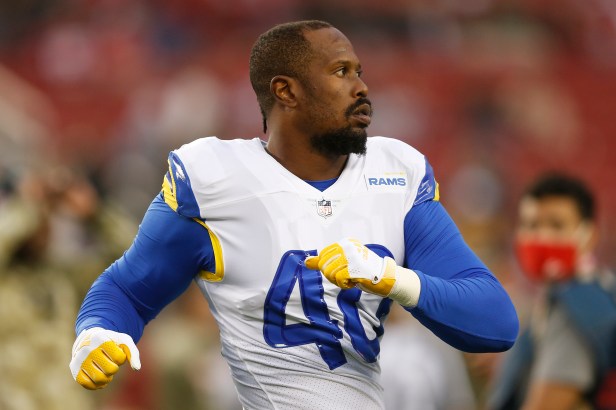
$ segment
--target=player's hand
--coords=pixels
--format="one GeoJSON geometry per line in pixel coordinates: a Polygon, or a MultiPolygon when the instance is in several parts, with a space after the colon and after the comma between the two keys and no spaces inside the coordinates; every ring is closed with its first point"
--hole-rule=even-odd
{"type": "Polygon", "coordinates": [[[328,280],[343,289],[351,288],[357,285],[361,290],[384,297],[389,297],[397,301],[404,306],[415,306],[418,302],[421,285],[417,274],[411,270],[399,267],[392,258],[379,256],[356,239],[346,238],[324,248],[317,255],[306,258],[305,263],[307,268],[321,271],[328,280]]]}
{"type": "Polygon", "coordinates": [[[113,375],[118,372],[120,366],[128,360],[133,370],[139,370],[141,366],[138,349],[129,335],[96,327],[82,331],[77,338],[73,346],[70,367],[73,378],[86,389],[92,390],[104,388],[113,379],[113,375]]]}
{"type": "Polygon", "coordinates": [[[305,264],[309,269],[320,270],[328,280],[343,289],[353,288],[357,283],[365,286],[369,292],[385,297],[389,294],[395,281],[395,276],[391,271],[395,269],[395,262],[390,258],[382,258],[366,247],[356,239],[345,238],[324,248],[318,255],[309,257],[305,260],[305,264]]]}

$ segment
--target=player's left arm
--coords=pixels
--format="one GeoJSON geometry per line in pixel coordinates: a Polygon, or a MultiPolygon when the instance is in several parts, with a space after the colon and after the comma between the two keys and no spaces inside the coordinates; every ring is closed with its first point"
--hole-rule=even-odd
{"type": "Polygon", "coordinates": [[[405,219],[406,266],[414,271],[421,284],[421,295],[415,307],[406,307],[417,319],[439,337],[456,348],[470,352],[504,351],[510,348],[515,341],[519,327],[516,311],[506,291],[485,265],[466,244],[455,224],[439,201],[430,200],[416,205],[410,210],[405,219]]]}
{"type": "Polygon", "coordinates": [[[518,318],[513,304],[501,284],[465,242],[459,230],[440,202],[439,188],[430,165],[426,159],[425,172],[413,204],[404,219],[405,257],[405,266],[415,273],[420,282],[421,296],[416,306],[405,306],[417,319],[439,337],[451,345],[465,351],[472,352],[502,351],[510,348],[515,341],[519,328],[518,318]]]}

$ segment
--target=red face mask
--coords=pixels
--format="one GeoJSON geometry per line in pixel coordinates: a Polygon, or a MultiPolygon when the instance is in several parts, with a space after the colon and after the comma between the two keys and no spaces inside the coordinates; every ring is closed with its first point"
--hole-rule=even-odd
{"type": "Polygon", "coordinates": [[[523,271],[529,279],[536,281],[557,280],[557,281],[570,279],[575,273],[575,267],[577,256],[577,247],[573,244],[555,244],[529,240],[525,241],[519,240],[515,243],[517,257],[523,271]]]}

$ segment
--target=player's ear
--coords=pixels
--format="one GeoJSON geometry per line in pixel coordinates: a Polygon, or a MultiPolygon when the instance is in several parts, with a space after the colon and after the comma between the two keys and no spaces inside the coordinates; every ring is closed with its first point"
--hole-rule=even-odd
{"type": "Polygon", "coordinates": [[[282,75],[274,76],[270,83],[270,90],[274,96],[277,102],[289,108],[294,108],[297,104],[296,94],[299,89],[299,85],[295,79],[291,77],[282,75]]]}

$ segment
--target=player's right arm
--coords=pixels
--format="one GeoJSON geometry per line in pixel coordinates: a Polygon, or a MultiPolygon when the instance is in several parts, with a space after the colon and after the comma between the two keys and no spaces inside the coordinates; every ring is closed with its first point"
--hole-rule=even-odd
{"type": "Polygon", "coordinates": [[[185,291],[196,275],[202,271],[215,272],[214,252],[208,231],[192,218],[179,214],[177,203],[171,204],[163,191],[152,203],[146,213],[133,243],[124,255],[110,266],[94,283],[88,292],[78,314],[76,325],[77,339],[73,347],[73,354],[70,366],[74,379],[87,389],[104,388],[111,380],[118,367],[128,359],[134,369],[140,368],[136,343],[140,339],[145,325],[151,320],[169,303],[185,291]]]}

